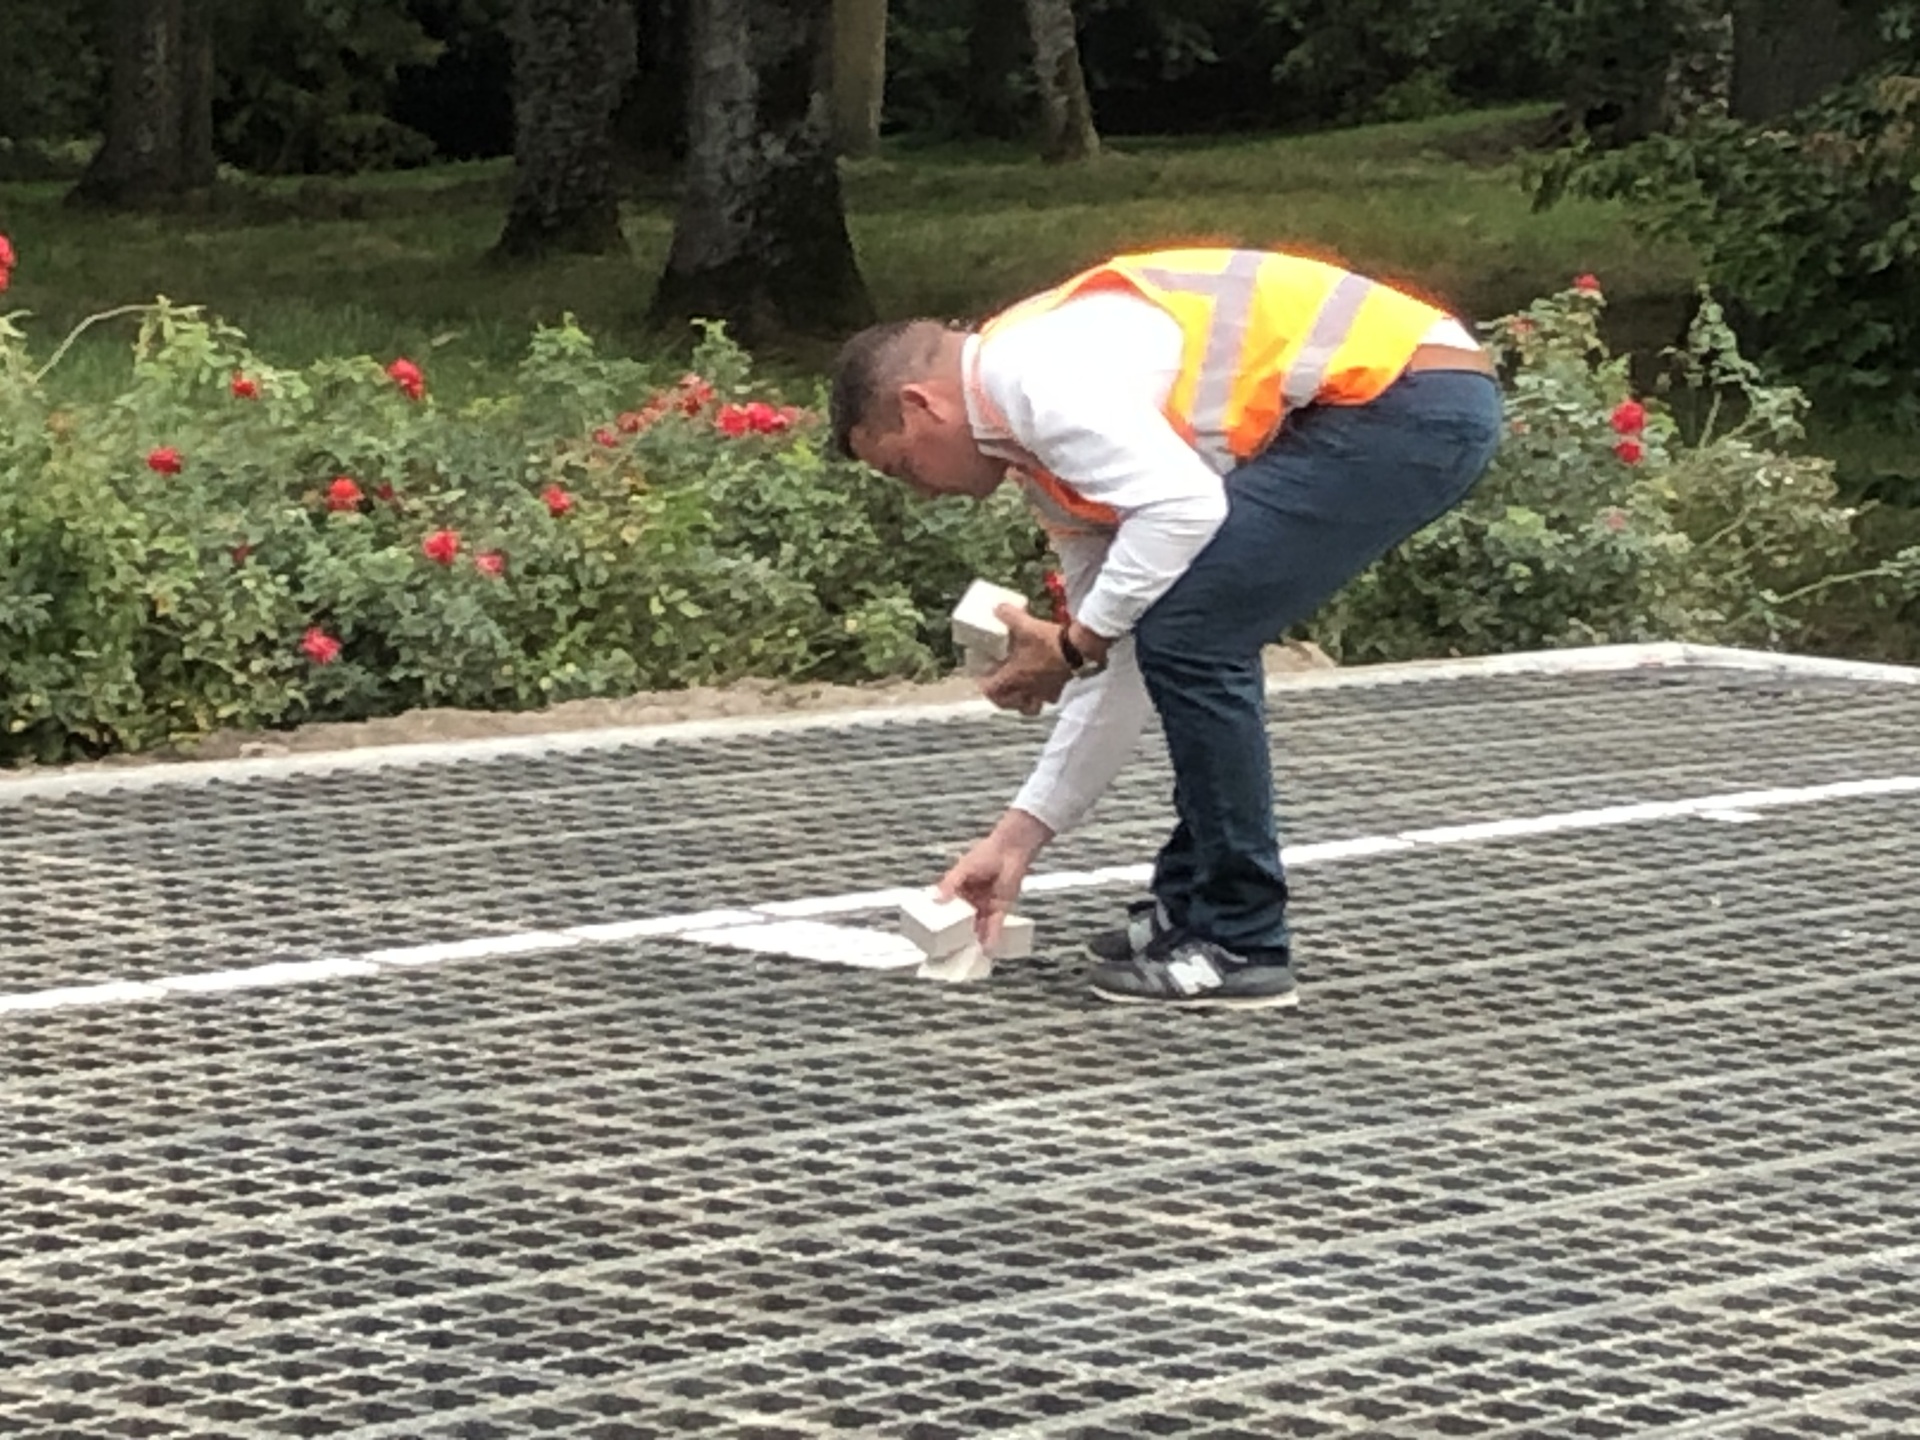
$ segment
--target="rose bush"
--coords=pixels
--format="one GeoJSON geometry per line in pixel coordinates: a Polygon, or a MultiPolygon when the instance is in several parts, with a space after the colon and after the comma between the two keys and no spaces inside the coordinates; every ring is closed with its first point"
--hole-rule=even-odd
{"type": "Polygon", "coordinates": [[[1703,294],[1685,346],[1671,354],[1665,388],[1672,401],[1632,393],[1627,358],[1610,356],[1597,331],[1605,293],[1595,275],[1581,275],[1567,290],[1493,323],[1490,340],[1504,376],[1509,434],[1487,475],[1463,504],[1378,564],[1331,603],[1310,627],[1315,639],[1345,660],[1392,659],[1590,644],[1672,640],[1777,646],[1803,639],[1814,597],[1842,584],[1881,586],[1885,597],[1920,585],[1920,551],[1908,551],[1881,565],[1850,568],[1855,512],[1837,503],[1831,462],[1795,451],[1807,402],[1796,389],[1768,384],[1743,357],[1714,300],[1703,294]]]}
{"type": "Polygon", "coordinates": [[[1043,545],[1014,503],[919,505],[882,477],[823,455],[823,428],[810,411],[756,397],[747,357],[712,328],[694,358],[698,374],[670,384],[644,365],[603,357],[571,321],[536,333],[511,393],[450,410],[434,402],[428,370],[416,360],[328,359],[299,371],[274,367],[249,352],[239,332],[163,300],[144,311],[126,390],[107,404],[55,405],[14,318],[0,318],[0,759],[55,758],[150,746],[223,728],[366,717],[426,704],[498,708],[755,676],[831,680],[930,675],[954,662],[944,616],[972,574],[993,574],[1042,596],[1043,545]]]}

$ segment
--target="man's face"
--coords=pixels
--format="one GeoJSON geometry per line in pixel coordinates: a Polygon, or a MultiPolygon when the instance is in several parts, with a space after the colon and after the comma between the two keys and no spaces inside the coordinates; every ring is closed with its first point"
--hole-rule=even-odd
{"type": "Polygon", "coordinates": [[[865,463],[898,480],[926,499],[957,495],[980,499],[993,491],[1005,476],[1005,462],[983,455],[974,439],[963,401],[956,395],[944,395],[933,387],[910,385],[902,387],[899,424],[890,428],[863,425],[854,428],[849,438],[855,456],[865,463]]]}

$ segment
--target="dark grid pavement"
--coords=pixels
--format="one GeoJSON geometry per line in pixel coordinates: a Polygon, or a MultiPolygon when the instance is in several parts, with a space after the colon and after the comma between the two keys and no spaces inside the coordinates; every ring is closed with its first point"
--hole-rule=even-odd
{"type": "MultiPolygon", "coordinates": [[[[0,1436],[967,1436],[1920,1435],[1919,802],[1910,795],[1771,810],[1753,825],[1689,819],[1346,860],[1298,873],[1305,1004],[1299,1014],[1197,1017],[1098,1007],[1069,942],[1122,898],[1110,889],[1033,896],[1044,954],[967,989],[665,943],[589,948],[272,991],[0,1018],[0,1436]]],[[[1038,732],[997,719],[0,805],[0,993],[913,883],[934,871],[1011,792],[1038,732]]],[[[1920,772],[1920,690],[1695,672],[1288,692],[1275,704],[1292,842],[1642,801],[1920,772]]],[[[1145,756],[1088,830],[1048,858],[1059,869],[1142,861],[1162,829],[1163,767],[1145,756]]]]}

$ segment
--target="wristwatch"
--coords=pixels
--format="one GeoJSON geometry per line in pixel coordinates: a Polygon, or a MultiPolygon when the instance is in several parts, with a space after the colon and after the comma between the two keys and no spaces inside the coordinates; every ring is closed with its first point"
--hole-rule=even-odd
{"type": "Polygon", "coordinates": [[[1108,666],[1105,658],[1095,661],[1091,660],[1072,642],[1066,625],[1060,625],[1058,632],[1058,642],[1060,651],[1068,666],[1074,679],[1090,678],[1103,672],[1108,666]]]}

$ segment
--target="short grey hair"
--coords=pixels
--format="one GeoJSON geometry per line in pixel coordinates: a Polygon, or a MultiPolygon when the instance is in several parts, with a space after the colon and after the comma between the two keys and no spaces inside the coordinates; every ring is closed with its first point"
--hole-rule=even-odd
{"type": "Polygon", "coordinates": [[[851,435],[857,427],[878,425],[890,428],[900,422],[898,388],[932,373],[948,326],[934,319],[917,318],[880,323],[862,330],[846,341],[834,363],[830,399],[831,448],[842,457],[852,458],[851,435]]]}

